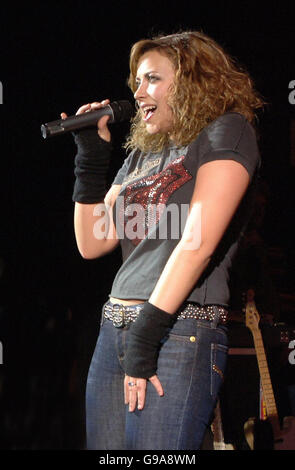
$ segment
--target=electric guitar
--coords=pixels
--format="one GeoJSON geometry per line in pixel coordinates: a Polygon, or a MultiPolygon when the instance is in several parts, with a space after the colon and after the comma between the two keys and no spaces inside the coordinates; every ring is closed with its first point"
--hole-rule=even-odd
{"type": "Polygon", "coordinates": [[[214,450],[234,450],[234,448],[233,444],[229,443],[225,443],[224,438],[221,413],[220,401],[218,399],[214,413],[214,419],[212,424],[211,427],[213,434],[214,437],[213,442],[213,446],[214,450]]]}
{"type": "MultiPolygon", "coordinates": [[[[273,441],[272,446],[273,450],[295,450],[295,417],[292,416],[284,418],[282,427],[281,427],[276,404],[270,375],[266,356],[261,332],[259,326],[260,317],[255,304],[253,291],[248,291],[246,309],[246,325],[251,331],[253,337],[259,369],[262,388],[268,422],[271,424],[273,441]]],[[[251,418],[246,422],[244,427],[246,439],[251,450],[255,450],[255,439],[253,430],[255,426],[255,418],[251,418]]]]}

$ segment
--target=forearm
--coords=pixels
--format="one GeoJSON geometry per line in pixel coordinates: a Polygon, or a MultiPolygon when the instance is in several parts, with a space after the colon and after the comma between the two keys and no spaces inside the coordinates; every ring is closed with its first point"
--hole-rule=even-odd
{"type": "Polygon", "coordinates": [[[111,152],[111,144],[98,136],[96,130],[92,129],[85,129],[74,135],[77,146],[77,153],[75,159],[75,168],[74,172],[76,177],[73,193],[73,201],[75,202],[74,225],[77,244],[79,251],[83,257],[89,259],[96,258],[105,254],[116,246],[116,237],[112,237],[112,225],[110,222],[110,214],[105,204],[106,200],[112,199],[106,195],[106,182],[111,152]],[[97,224],[101,224],[98,230],[95,231],[97,224]]]}
{"type": "Polygon", "coordinates": [[[162,273],[149,299],[149,302],[168,313],[175,313],[187,297],[209,263],[210,259],[209,252],[202,246],[196,250],[189,250],[185,249],[184,244],[180,241],[170,256],[162,273]]]}
{"type": "Polygon", "coordinates": [[[185,249],[183,243],[179,242],[170,257],[148,302],[145,303],[137,319],[131,326],[129,332],[129,343],[125,358],[124,369],[127,375],[132,377],[149,378],[156,374],[157,366],[157,357],[161,340],[173,326],[177,318],[174,314],[185,299],[208,264],[210,259],[202,248],[193,251],[185,249]]]}

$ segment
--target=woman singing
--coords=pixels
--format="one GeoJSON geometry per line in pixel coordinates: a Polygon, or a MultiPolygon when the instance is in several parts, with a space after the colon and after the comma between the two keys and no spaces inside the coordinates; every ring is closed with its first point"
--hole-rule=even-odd
{"type": "MultiPolygon", "coordinates": [[[[95,129],[87,129],[76,133],[77,154],[75,171],[76,177],[73,198],[75,202],[75,231],[79,251],[84,258],[95,258],[105,255],[121,244],[123,262],[115,277],[109,298],[103,308],[98,339],[89,371],[86,395],[88,449],[199,450],[212,415],[224,376],[227,353],[227,316],[230,268],[251,213],[251,205],[260,165],[260,158],[253,125],[256,111],[262,104],[250,78],[214,40],[199,32],[183,32],[137,42],[131,49],[129,85],[134,94],[137,109],[126,144],[126,158],[110,189],[106,192],[106,177],[111,155],[111,136],[107,123],[109,116],[101,117],[95,129]],[[102,226],[107,229],[101,237],[102,226]]],[[[84,105],[78,110],[78,114],[105,106],[109,100],[84,105]]]]}

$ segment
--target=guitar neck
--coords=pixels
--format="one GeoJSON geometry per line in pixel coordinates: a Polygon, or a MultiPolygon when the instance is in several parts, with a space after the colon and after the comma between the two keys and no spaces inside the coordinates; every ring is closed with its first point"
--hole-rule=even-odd
{"type": "Polygon", "coordinates": [[[266,406],[267,414],[270,420],[274,421],[278,420],[278,413],[273,390],[271,379],[270,375],[266,356],[262,336],[260,330],[251,331],[252,333],[256,352],[261,381],[263,393],[264,398],[266,406]]]}
{"type": "MultiPolygon", "coordinates": [[[[254,291],[250,289],[247,293],[246,316],[246,325],[251,330],[255,347],[261,382],[264,400],[268,419],[272,425],[274,446],[275,450],[294,450],[295,428],[294,416],[292,420],[284,418],[282,430],[281,428],[274,395],[266,356],[261,332],[259,326],[260,317],[253,300],[254,296],[254,291]]],[[[253,445],[253,440],[251,436],[250,444],[251,450],[253,445]]]]}

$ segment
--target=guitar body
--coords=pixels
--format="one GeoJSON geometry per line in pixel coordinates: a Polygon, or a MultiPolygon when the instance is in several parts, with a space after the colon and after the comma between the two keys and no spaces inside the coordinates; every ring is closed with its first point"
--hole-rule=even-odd
{"type": "Polygon", "coordinates": [[[244,429],[247,442],[251,450],[258,449],[289,450],[295,450],[295,417],[284,417],[282,428],[280,424],[270,376],[262,337],[259,325],[260,317],[254,302],[254,293],[251,291],[248,296],[246,308],[246,325],[251,330],[253,337],[256,353],[264,397],[267,415],[267,420],[257,420],[252,418],[245,423],[244,429]]]}
{"type": "Polygon", "coordinates": [[[213,446],[214,450],[234,450],[234,449],[233,445],[229,443],[225,443],[224,438],[222,423],[221,412],[220,403],[218,399],[214,413],[214,419],[212,424],[211,427],[213,434],[213,446]]]}
{"type": "Polygon", "coordinates": [[[260,420],[256,418],[250,418],[244,425],[244,430],[245,438],[250,449],[251,450],[274,450],[274,441],[273,430],[271,424],[268,420],[260,420]]]}
{"type": "Polygon", "coordinates": [[[285,417],[283,421],[283,425],[280,433],[275,440],[274,445],[274,450],[295,450],[295,417],[291,416],[287,417],[285,417]]]}

